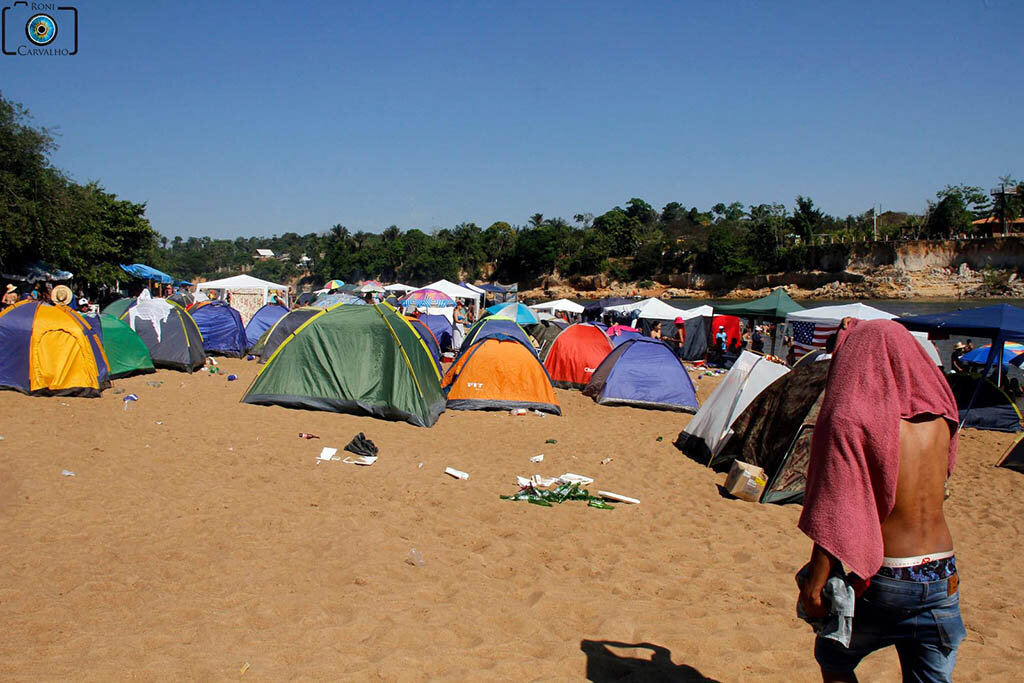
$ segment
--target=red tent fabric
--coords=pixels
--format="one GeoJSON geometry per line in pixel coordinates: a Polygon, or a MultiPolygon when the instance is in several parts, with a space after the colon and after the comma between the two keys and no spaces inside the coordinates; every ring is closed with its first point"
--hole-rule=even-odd
{"type": "Polygon", "coordinates": [[[568,326],[554,341],[545,361],[545,367],[555,387],[582,389],[588,384],[593,373],[612,349],[613,344],[607,335],[601,328],[589,323],[581,323],[568,326]]]}
{"type": "Polygon", "coordinates": [[[729,315],[715,315],[712,319],[711,336],[712,334],[712,345],[714,344],[714,340],[719,331],[719,326],[724,326],[728,339],[728,346],[738,345],[742,343],[740,328],[740,320],[738,317],[729,315]]]}

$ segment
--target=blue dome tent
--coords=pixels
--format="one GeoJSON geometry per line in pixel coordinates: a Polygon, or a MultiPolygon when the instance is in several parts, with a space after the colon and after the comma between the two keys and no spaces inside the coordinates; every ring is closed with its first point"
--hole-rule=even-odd
{"type": "Polygon", "coordinates": [[[660,341],[644,337],[633,337],[622,343],[609,353],[593,374],[583,393],[602,405],[617,404],[691,412],[695,412],[699,407],[694,387],[684,367],[669,347],[660,341]]]}
{"type": "Polygon", "coordinates": [[[188,309],[202,336],[204,351],[236,357],[242,356],[249,347],[246,338],[245,328],[242,322],[240,313],[230,306],[226,301],[216,300],[194,304],[188,309]]]}
{"type": "Polygon", "coordinates": [[[288,308],[282,305],[276,304],[267,304],[262,307],[254,314],[245,327],[245,332],[247,348],[252,348],[258,341],[261,335],[272,326],[282,317],[289,312],[288,308]]]}

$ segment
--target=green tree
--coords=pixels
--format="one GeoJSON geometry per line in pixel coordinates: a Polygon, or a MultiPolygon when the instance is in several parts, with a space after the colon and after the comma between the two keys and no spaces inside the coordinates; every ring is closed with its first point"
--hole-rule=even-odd
{"type": "Polygon", "coordinates": [[[961,185],[947,186],[936,194],[937,202],[929,202],[929,215],[924,227],[925,236],[929,238],[948,238],[961,233],[969,233],[973,231],[972,221],[989,216],[991,207],[989,196],[979,187],[961,185]]]}

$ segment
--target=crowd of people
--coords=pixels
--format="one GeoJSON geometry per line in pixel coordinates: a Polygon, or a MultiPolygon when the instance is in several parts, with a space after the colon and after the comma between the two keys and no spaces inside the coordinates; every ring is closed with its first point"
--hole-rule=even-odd
{"type": "Polygon", "coordinates": [[[84,313],[95,311],[95,306],[81,289],[76,295],[69,286],[62,284],[55,285],[50,282],[18,283],[10,282],[5,284],[3,296],[0,300],[0,311],[25,300],[32,300],[48,302],[68,306],[73,309],[84,313]]]}

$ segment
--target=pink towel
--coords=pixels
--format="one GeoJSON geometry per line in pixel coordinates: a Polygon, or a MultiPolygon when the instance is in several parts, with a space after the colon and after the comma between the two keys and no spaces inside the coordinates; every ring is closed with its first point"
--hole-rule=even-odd
{"type": "Polygon", "coordinates": [[[948,473],[952,472],[956,458],[958,409],[948,383],[916,339],[900,324],[885,320],[855,321],[840,334],[829,372],[827,387],[813,434],[804,505],[798,527],[860,577],[869,578],[877,572],[884,556],[881,526],[894,507],[899,463],[899,420],[926,414],[944,417],[950,423],[951,439],[948,456],[948,473]]]}

